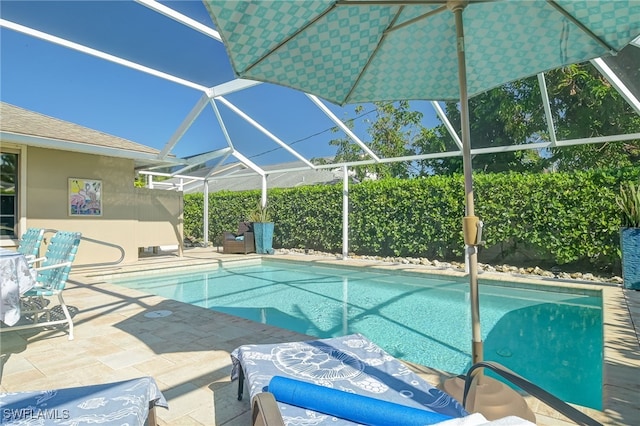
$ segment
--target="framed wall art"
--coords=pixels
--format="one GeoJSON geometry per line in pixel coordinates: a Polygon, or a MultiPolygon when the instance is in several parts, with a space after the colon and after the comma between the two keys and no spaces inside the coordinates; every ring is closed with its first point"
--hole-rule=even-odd
{"type": "Polygon", "coordinates": [[[69,178],[68,184],[69,204],[69,216],[102,216],[102,181],[94,179],[73,178],[69,178]]]}

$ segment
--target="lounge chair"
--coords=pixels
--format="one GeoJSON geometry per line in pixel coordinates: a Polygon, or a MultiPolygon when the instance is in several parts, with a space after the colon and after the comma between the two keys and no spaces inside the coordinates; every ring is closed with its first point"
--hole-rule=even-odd
{"type": "Polygon", "coordinates": [[[168,403],[152,377],[142,377],[119,382],[50,390],[18,392],[0,394],[0,407],[2,407],[2,421],[8,424],[100,424],[157,425],[155,406],[168,408],[168,403]]]}
{"type": "Polygon", "coordinates": [[[238,225],[238,229],[236,233],[224,232],[222,237],[223,247],[223,253],[231,254],[234,253],[243,253],[245,254],[255,252],[255,240],[251,222],[240,222],[238,225]]]}
{"type": "MultiPolygon", "coordinates": [[[[463,417],[469,415],[454,398],[429,384],[398,360],[361,335],[354,334],[337,338],[263,345],[243,345],[232,352],[232,379],[239,379],[238,390],[238,399],[242,399],[245,377],[254,409],[254,424],[273,424],[268,421],[274,418],[273,410],[265,410],[273,405],[270,396],[262,395],[265,391],[274,394],[284,424],[308,421],[317,424],[347,425],[362,423],[361,418],[352,416],[360,413],[355,406],[375,407],[381,403],[389,404],[384,410],[399,408],[393,416],[395,424],[411,424],[397,419],[400,412],[417,410],[437,420],[463,417]],[[273,390],[276,380],[305,388],[293,393],[304,400],[291,401],[273,390]]],[[[372,411],[381,411],[367,408],[364,413],[369,416],[384,415],[372,411]]]]}
{"type": "Polygon", "coordinates": [[[37,273],[35,286],[23,294],[21,301],[22,305],[22,315],[31,320],[30,324],[18,325],[0,329],[0,331],[10,331],[40,327],[45,327],[67,323],[69,328],[69,340],[73,340],[73,322],[71,316],[62,296],[71,268],[72,263],[75,258],[81,238],[81,233],[73,232],[57,231],[50,241],[45,256],[40,267],[34,269],[37,273]],[[59,319],[60,315],[46,298],[56,295],[65,318],[59,319]]]}
{"type": "Polygon", "coordinates": [[[584,414],[513,372],[493,362],[482,362],[471,367],[465,377],[461,376],[464,384],[463,405],[446,393],[434,387],[412,372],[402,363],[361,335],[355,334],[337,338],[302,342],[241,346],[232,352],[232,379],[238,378],[238,400],[242,399],[245,377],[248,382],[252,405],[252,425],[257,426],[279,426],[308,422],[315,425],[392,424],[440,424],[448,426],[460,425],[535,426],[532,422],[520,416],[520,406],[498,416],[490,412],[501,402],[494,399],[486,402],[488,407],[479,407],[474,383],[479,368],[488,368],[579,424],[598,426],[602,425],[584,414]],[[442,415],[452,417],[449,419],[438,419],[442,415]],[[409,407],[420,408],[421,413],[409,407]]]}
{"type": "Polygon", "coordinates": [[[28,262],[33,263],[38,259],[40,251],[40,247],[42,242],[44,238],[44,229],[38,228],[28,228],[26,232],[22,236],[19,242],[18,246],[17,251],[24,255],[28,262]]]}

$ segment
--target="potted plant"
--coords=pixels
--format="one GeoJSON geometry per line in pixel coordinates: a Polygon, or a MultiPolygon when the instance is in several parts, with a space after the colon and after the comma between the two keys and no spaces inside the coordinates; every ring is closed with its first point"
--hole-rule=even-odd
{"type": "Polygon", "coordinates": [[[274,223],[271,218],[269,206],[258,201],[256,208],[251,211],[249,215],[249,219],[253,224],[254,235],[255,239],[256,253],[261,254],[273,254],[274,251],[272,246],[273,242],[274,223]]]}
{"type": "Polygon", "coordinates": [[[640,183],[626,182],[620,186],[620,192],[616,198],[616,202],[621,210],[622,216],[622,225],[620,235],[623,281],[623,287],[630,289],[640,290],[640,183]]]}

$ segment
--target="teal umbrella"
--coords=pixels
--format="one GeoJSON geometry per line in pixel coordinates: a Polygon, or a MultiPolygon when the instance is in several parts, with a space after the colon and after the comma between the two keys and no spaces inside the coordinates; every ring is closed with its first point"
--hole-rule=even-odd
{"type": "Polygon", "coordinates": [[[468,98],[502,84],[566,65],[616,53],[640,34],[640,0],[546,0],[447,1],[427,0],[361,0],[245,1],[205,0],[206,5],[225,43],[233,68],[239,77],[283,85],[316,95],[338,104],[394,100],[460,100],[466,213],[463,223],[465,242],[469,247],[469,268],[472,320],[473,364],[482,360],[477,274],[477,218],[474,213],[474,203],[469,131],[468,98]]]}

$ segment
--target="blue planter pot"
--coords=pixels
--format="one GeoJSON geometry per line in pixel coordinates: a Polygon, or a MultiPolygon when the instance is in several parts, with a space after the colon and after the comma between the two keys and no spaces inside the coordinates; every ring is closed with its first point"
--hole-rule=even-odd
{"type": "Polygon", "coordinates": [[[274,228],[274,222],[254,222],[253,225],[256,249],[256,253],[261,254],[273,254],[274,251],[272,247],[274,228]]]}
{"type": "Polygon", "coordinates": [[[640,228],[621,228],[620,236],[621,244],[622,260],[623,286],[628,289],[640,290],[640,228]]]}

